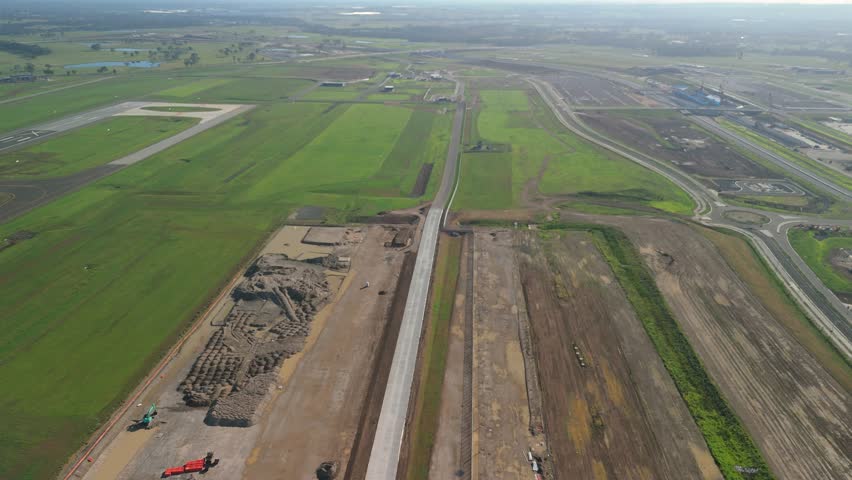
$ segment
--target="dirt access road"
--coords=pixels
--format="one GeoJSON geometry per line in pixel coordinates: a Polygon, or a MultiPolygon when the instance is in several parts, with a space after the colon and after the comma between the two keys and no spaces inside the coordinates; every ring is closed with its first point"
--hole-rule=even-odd
{"type": "Polygon", "coordinates": [[[521,282],[528,305],[534,348],[542,389],[545,429],[553,458],[553,467],[555,478],[614,479],[721,479],[721,475],[698,429],[642,326],[611,271],[587,234],[579,232],[551,232],[545,240],[536,231],[518,232],[521,282]]]}
{"type": "Polygon", "coordinates": [[[686,225],[662,219],[611,217],[606,222],[616,224],[625,231],[640,251],[656,278],[657,284],[684,332],[710,375],[758,445],[773,472],[780,479],[846,479],[852,477],[852,410],[852,397],[768,311],[722,258],[710,242],[686,225]]]}
{"type": "MultiPolygon", "coordinates": [[[[207,408],[187,408],[177,387],[215,329],[209,325],[223,319],[233,304],[228,295],[211,312],[211,317],[190,339],[153,388],[139,399],[145,408],[152,402],[157,402],[160,411],[156,427],[147,431],[122,431],[110,439],[104,449],[95,452],[96,461],[83,478],[90,480],[128,480],[157,478],[164,469],[204,455],[211,449],[222,462],[204,476],[213,480],[285,478],[310,479],[321,462],[334,461],[345,467],[356,431],[371,373],[372,359],[378,348],[378,340],[387,321],[388,306],[392,300],[405,251],[384,247],[394,233],[382,225],[364,226],[364,240],[348,248],[352,266],[344,278],[338,273],[328,278],[337,291],[333,300],[316,315],[304,350],[283,362],[279,376],[279,388],[275,389],[260,422],[249,428],[206,426],[203,421],[207,408]],[[361,288],[369,279],[370,288],[361,288]]],[[[298,243],[305,230],[301,227],[286,227],[263,249],[263,253],[286,253],[293,258],[308,258],[329,253],[333,248],[298,243]]],[[[127,413],[126,425],[140,413],[141,406],[127,413]]]]}
{"type": "Polygon", "coordinates": [[[526,315],[517,265],[513,251],[513,232],[509,230],[476,231],[474,237],[473,322],[472,421],[472,479],[518,480],[531,478],[531,472],[525,456],[529,448],[541,454],[546,452],[543,435],[533,436],[531,432],[530,408],[524,359],[519,334],[520,323],[526,315]]]}

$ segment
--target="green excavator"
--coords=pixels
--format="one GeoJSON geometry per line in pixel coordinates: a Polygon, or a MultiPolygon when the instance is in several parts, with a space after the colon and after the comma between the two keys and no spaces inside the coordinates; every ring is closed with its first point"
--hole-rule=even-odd
{"type": "Polygon", "coordinates": [[[148,429],[152,426],[154,418],[157,414],[157,409],[155,404],[152,404],[142,418],[136,422],[133,429],[148,429]]]}

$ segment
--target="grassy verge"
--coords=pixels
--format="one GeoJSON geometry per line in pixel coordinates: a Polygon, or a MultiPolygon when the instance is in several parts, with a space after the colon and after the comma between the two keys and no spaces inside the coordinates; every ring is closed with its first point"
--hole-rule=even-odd
{"type": "Polygon", "coordinates": [[[47,140],[29,147],[0,155],[0,177],[39,177],[68,175],[93,167],[105,164],[172,136],[197,123],[198,119],[184,118],[127,116],[125,117],[113,117],[105,121],[90,125],[47,140]]]}
{"type": "Polygon", "coordinates": [[[817,121],[810,119],[804,119],[788,117],[798,126],[804,129],[809,130],[819,135],[826,137],[847,147],[852,148],[852,136],[848,135],[833,128],[824,125],[817,121]]]}
{"type": "Polygon", "coordinates": [[[510,90],[479,90],[479,104],[466,127],[465,139],[467,151],[462,154],[460,187],[454,205],[455,209],[503,209],[527,206],[527,194],[560,195],[588,195],[642,205],[678,214],[691,214],[694,205],[688,195],[662,176],[585,141],[564,128],[534,91],[510,90]],[[503,148],[489,151],[473,150],[479,140],[488,145],[498,145],[503,148]]]}
{"type": "Polygon", "coordinates": [[[756,295],[774,318],[788,330],[846,390],[852,390],[852,365],[835,349],[831,343],[813,324],[805,315],[790,296],[780,281],[748,242],[737,234],[730,234],[702,227],[693,227],[714,244],[728,264],[749,287],[750,291],[756,295]]]}
{"type": "Polygon", "coordinates": [[[0,430],[0,478],[51,478],[71,454],[138,382],[205,304],[270,232],[296,208],[305,205],[342,209],[363,215],[415,205],[416,200],[402,197],[374,197],[364,192],[394,144],[410,113],[397,107],[371,106],[329,109],[328,103],[284,103],[261,106],[103,179],[0,226],[0,240],[22,230],[36,235],[0,252],[0,344],[0,380],[16,388],[0,389],[0,407],[7,427],[0,430]],[[348,193],[323,193],[344,184],[348,193]]]}
{"type": "Polygon", "coordinates": [[[142,107],[142,110],[154,111],[159,112],[206,112],[219,111],[219,108],[202,107],[188,106],[151,106],[147,107],[142,107]]]}
{"type": "Polygon", "coordinates": [[[442,389],[447,357],[450,331],[450,322],[453,311],[460,264],[461,247],[463,243],[461,238],[443,237],[440,242],[432,289],[430,314],[424,338],[421,373],[417,394],[414,420],[405,479],[410,480],[427,480],[429,476],[430,461],[440,414],[442,389]]]}
{"type": "Polygon", "coordinates": [[[790,229],[789,234],[789,239],[794,249],[828,288],[837,294],[848,298],[852,296],[852,280],[833,268],[830,262],[830,257],[833,251],[841,248],[852,251],[852,236],[838,235],[830,235],[821,239],[815,237],[817,232],[798,229],[790,229]]]}
{"type": "Polygon", "coordinates": [[[722,118],[719,123],[726,128],[735,132],[762,147],[767,149],[793,163],[842,186],[852,189],[852,179],[843,175],[824,165],[805,156],[792,151],[756,133],[745,127],[733,123],[722,118]]]}
{"type": "Polygon", "coordinates": [[[621,285],[679,391],[701,432],[721,472],[726,479],[739,479],[743,476],[735,470],[735,466],[747,466],[759,468],[760,473],[754,474],[753,479],[774,479],[757,447],[706,372],[701,362],[678,325],[637,250],[623,233],[613,228],[596,225],[568,224],[553,224],[543,228],[554,229],[568,229],[590,231],[621,285]]]}

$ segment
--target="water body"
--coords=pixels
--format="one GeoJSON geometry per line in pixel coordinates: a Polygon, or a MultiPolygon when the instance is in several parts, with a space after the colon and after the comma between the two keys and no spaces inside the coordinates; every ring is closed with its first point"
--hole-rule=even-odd
{"type": "Polygon", "coordinates": [[[144,52],[152,50],[153,49],[149,49],[129,48],[114,48],[110,49],[119,52],[144,52]]]}
{"type": "Polygon", "coordinates": [[[118,67],[143,68],[157,68],[161,64],[157,62],[143,61],[123,62],[117,61],[106,61],[102,62],[94,62],[69,65],[65,65],[63,69],[77,69],[88,68],[111,67],[109,68],[118,67]]]}

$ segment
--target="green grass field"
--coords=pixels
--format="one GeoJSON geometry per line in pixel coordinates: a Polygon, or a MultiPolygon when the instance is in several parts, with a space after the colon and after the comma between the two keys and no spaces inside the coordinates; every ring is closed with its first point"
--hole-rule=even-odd
{"type": "Polygon", "coordinates": [[[178,99],[196,102],[254,103],[285,100],[292,94],[314,83],[308,80],[284,78],[261,78],[247,77],[245,78],[202,78],[191,83],[159,92],[155,95],[164,99],[178,99]]]}
{"type": "Polygon", "coordinates": [[[218,108],[206,107],[184,106],[149,106],[147,107],[142,107],[142,110],[145,110],[159,112],[209,112],[222,110],[218,108]]]}
{"type": "Polygon", "coordinates": [[[455,209],[501,209],[522,206],[524,189],[536,190],[545,195],[564,195],[569,194],[631,202],[681,214],[690,214],[694,205],[686,194],[664,178],[635,164],[605,152],[583,141],[556,124],[551,114],[538,97],[521,90],[487,90],[479,93],[483,105],[471,124],[468,141],[471,145],[480,140],[493,144],[512,145],[509,152],[472,152],[463,154],[461,183],[454,205],[455,209]]]}
{"type": "MultiPolygon", "coordinates": [[[[0,434],[0,478],[49,478],[149,369],[194,317],[263,240],[293,210],[306,204],[330,207],[355,216],[417,205],[418,199],[390,195],[404,190],[399,186],[376,195],[369,192],[385,163],[400,141],[414,159],[422,156],[420,144],[404,138],[409,120],[416,117],[409,108],[378,105],[338,105],[311,103],[266,104],[115,174],[0,226],[0,238],[24,229],[37,235],[0,252],[0,320],[0,378],[14,387],[0,391],[0,407],[7,425],[0,434]]],[[[431,135],[448,135],[449,122],[433,119],[431,135]]],[[[405,178],[408,172],[394,168],[398,178],[405,178]]],[[[420,119],[413,131],[425,131],[420,119]]]]}
{"type": "Polygon", "coordinates": [[[177,82],[164,76],[144,73],[125,77],[120,76],[99,82],[49,93],[3,106],[3,108],[14,109],[15,115],[0,115],[0,132],[6,132],[21,128],[28,128],[47,121],[85,110],[92,109],[128,98],[142,98],[146,95],[173,85],[177,82]]]}
{"type": "Polygon", "coordinates": [[[134,152],[171,136],[197,123],[197,119],[166,117],[124,116],[115,117],[84,127],[20,150],[0,154],[0,177],[30,177],[63,176],[101,165],[134,152]]]}
{"type": "Polygon", "coordinates": [[[789,240],[796,251],[826,286],[835,293],[848,299],[852,297],[852,279],[849,274],[840,271],[830,263],[831,254],[842,248],[852,253],[852,236],[830,235],[826,238],[819,239],[814,235],[818,232],[796,229],[790,229],[789,234],[789,240]]]}

